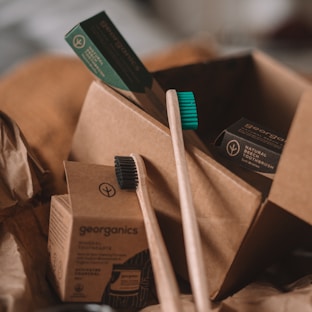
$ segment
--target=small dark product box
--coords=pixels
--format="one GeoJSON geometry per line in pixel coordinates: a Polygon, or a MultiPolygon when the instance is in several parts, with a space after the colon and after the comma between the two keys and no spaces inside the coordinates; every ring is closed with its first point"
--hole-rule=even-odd
{"type": "Polygon", "coordinates": [[[215,142],[215,145],[220,153],[227,158],[237,163],[241,166],[248,169],[270,177],[275,173],[283,147],[285,143],[285,138],[272,130],[255,123],[245,118],[242,118],[224,130],[217,138],[215,142]]]}

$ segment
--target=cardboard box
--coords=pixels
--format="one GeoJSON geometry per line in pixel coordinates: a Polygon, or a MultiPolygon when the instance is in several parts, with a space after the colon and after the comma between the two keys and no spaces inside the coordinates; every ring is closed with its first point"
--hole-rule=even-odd
{"type": "Polygon", "coordinates": [[[131,308],[135,309],[144,307],[147,303],[152,278],[151,274],[152,270],[148,249],[143,219],[136,192],[132,192],[120,190],[116,179],[114,167],[98,165],[83,164],[76,162],[65,162],[65,168],[69,194],[53,196],[51,202],[48,248],[50,257],[50,265],[49,277],[63,302],[102,302],[116,308],[131,308]]]}
{"type": "MultiPolygon", "coordinates": [[[[312,87],[302,78],[258,50],[250,54],[223,58],[210,62],[169,69],[153,74],[164,89],[191,90],[195,95],[199,117],[198,135],[208,148],[209,152],[203,152],[186,139],[187,159],[191,181],[195,207],[203,241],[203,248],[211,298],[215,300],[222,299],[238,290],[252,279],[256,273],[293,245],[301,236],[308,223],[312,224],[312,215],[308,208],[312,199],[307,174],[312,169],[308,156],[305,160],[299,156],[308,154],[309,143],[305,145],[312,132],[311,125],[311,96],[301,96],[312,87]],[[264,124],[286,136],[287,140],[273,181],[258,182],[258,176],[255,172],[232,171],[215,157],[213,143],[220,131],[243,116],[260,124],[264,124]],[[308,130],[301,134],[303,126],[308,130]],[[300,154],[296,148],[300,148],[300,154]]],[[[93,82],[87,95],[73,140],[71,155],[72,159],[103,164],[112,164],[114,155],[127,155],[134,151],[144,156],[150,181],[151,199],[156,210],[175,269],[178,273],[187,279],[187,272],[181,226],[175,165],[169,129],[102,83],[93,82]]]]}

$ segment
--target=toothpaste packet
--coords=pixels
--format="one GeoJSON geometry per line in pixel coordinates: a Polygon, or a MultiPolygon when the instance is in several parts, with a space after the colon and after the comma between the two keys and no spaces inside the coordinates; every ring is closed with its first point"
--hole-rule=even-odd
{"type": "Polygon", "coordinates": [[[215,141],[215,146],[221,155],[230,160],[245,168],[263,175],[272,179],[276,171],[278,164],[286,139],[284,136],[275,131],[244,118],[242,118],[221,132],[215,141]]]}
{"type": "Polygon", "coordinates": [[[165,93],[153,76],[146,68],[124,38],[104,11],[99,13],[81,22],[70,30],[65,36],[65,39],[74,51],[89,69],[99,80],[108,85],[121,94],[162,123],[167,124],[167,119],[165,113],[165,93]]]}

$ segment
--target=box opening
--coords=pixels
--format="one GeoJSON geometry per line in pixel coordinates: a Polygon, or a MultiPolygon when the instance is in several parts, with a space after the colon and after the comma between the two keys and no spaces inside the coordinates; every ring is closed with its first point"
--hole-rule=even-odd
{"type": "Polygon", "coordinates": [[[272,182],[271,180],[258,174],[237,166],[219,156],[215,151],[214,142],[223,130],[243,117],[276,131],[286,138],[292,122],[304,86],[298,82],[298,76],[287,70],[260,52],[255,51],[251,54],[244,54],[229,58],[222,58],[204,63],[194,64],[170,69],[155,73],[155,77],[165,89],[174,88],[179,91],[192,90],[196,99],[199,122],[197,133],[199,137],[207,146],[211,156],[224,166],[261,192],[264,200],[269,194],[272,182]]]}

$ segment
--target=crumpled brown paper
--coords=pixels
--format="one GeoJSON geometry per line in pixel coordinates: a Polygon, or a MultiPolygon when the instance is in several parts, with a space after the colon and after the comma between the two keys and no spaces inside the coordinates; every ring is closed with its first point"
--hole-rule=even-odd
{"type": "Polygon", "coordinates": [[[42,202],[40,196],[44,180],[47,173],[33,154],[18,126],[9,116],[0,111],[0,234],[0,312],[15,312],[34,311],[35,306],[45,306],[51,298],[55,299],[50,292],[50,288],[45,279],[45,274],[47,259],[47,237],[48,225],[49,203],[42,202]]]}
{"type": "Polygon", "coordinates": [[[0,274],[1,278],[0,289],[0,311],[24,311],[28,304],[26,299],[30,296],[29,291],[29,287],[26,274],[25,274],[20,252],[19,253],[18,246],[13,235],[9,233],[2,233],[0,248],[0,274]]]}
{"type": "Polygon", "coordinates": [[[45,171],[41,166],[39,162],[33,154],[21,132],[17,124],[1,111],[0,114],[0,199],[0,222],[5,209],[17,205],[22,205],[36,196],[41,190],[40,182],[43,178],[45,171]]]}
{"type": "MultiPolygon", "coordinates": [[[[212,303],[211,308],[211,312],[294,312],[292,311],[308,312],[312,311],[312,275],[307,275],[288,285],[290,291],[282,291],[275,287],[270,282],[255,282],[247,286],[236,294],[218,303],[212,303]]],[[[192,296],[182,295],[181,299],[184,312],[190,312],[195,311],[192,296]]],[[[161,312],[161,305],[151,305],[141,310],[140,312],[161,312]]]]}

